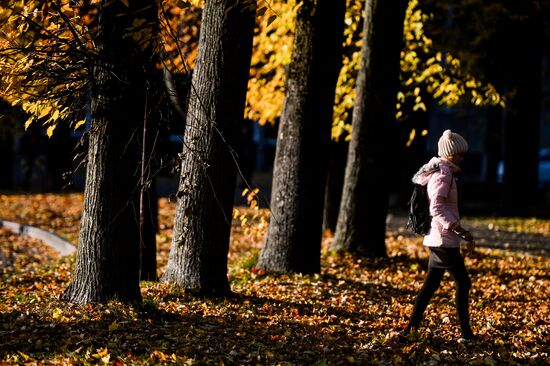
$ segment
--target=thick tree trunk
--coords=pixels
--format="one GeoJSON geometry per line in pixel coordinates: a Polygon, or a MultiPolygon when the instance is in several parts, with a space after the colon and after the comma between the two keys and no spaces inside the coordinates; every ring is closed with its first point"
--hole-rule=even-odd
{"type": "Polygon", "coordinates": [[[539,9],[535,1],[530,5],[525,5],[532,9],[527,13],[530,19],[517,25],[512,39],[507,39],[510,57],[508,61],[510,65],[507,75],[510,88],[513,92],[508,105],[504,126],[504,160],[503,213],[508,216],[524,216],[534,214],[537,203],[538,181],[538,153],[540,142],[540,128],[542,87],[541,83],[542,71],[543,21],[539,9]]]}
{"type": "Polygon", "coordinates": [[[292,60],[289,68],[286,85],[286,95],[278,133],[271,204],[271,218],[266,243],[260,255],[257,268],[270,272],[291,272],[314,273],[320,271],[320,247],[321,243],[323,206],[336,81],[340,67],[345,8],[345,0],[308,0],[303,2],[298,12],[292,60]]]}
{"type": "Polygon", "coordinates": [[[182,166],[172,244],[167,271],[162,280],[195,292],[217,296],[231,293],[227,277],[227,259],[236,175],[235,161],[231,148],[238,125],[243,119],[251,52],[254,21],[254,7],[252,2],[246,1],[206,0],[203,12],[198,55],[192,81],[192,86],[186,124],[182,166]]]}
{"type": "Polygon", "coordinates": [[[385,224],[388,206],[388,194],[387,169],[391,169],[386,158],[386,151],[389,139],[388,128],[395,120],[395,107],[399,76],[399,65],[406,1],[389,2],[378,0],[367,0],[365,14],[362,53],[362,64],[357,81],[357,91],[352,124],[352,137],[349,147],[344,186],[335,237],[333,243],[333,249],[352,251],[370,257],[386,256],[385,237],[385,224]]]}
{"type": "Polygon", "coordinates": [[[139,200],[140,122],[143,118],[143,108],[136,108],[145,98],[145,79],[138,46],[131,37],[124,37],[138,14],[143,14],[142,9],[154,7],[154,2],[148,0],[132,1],[129,8],[119,2],[100,8],[99,31],[95,41],[99,56],[94,67],[94,78],[92,106],[92,124],[89,133],[89,143],[84,206],[76,265],[73,278],[63,297],[65,301],[78,304],[104,302],[113,299],[132,302],[141,301],[139,285],[139,200]]]}

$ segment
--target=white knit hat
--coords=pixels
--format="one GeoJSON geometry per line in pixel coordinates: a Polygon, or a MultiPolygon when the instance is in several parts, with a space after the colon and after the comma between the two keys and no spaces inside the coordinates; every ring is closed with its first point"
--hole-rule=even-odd
{"type": "Polygon", "coordinates": [[[449,129],[444,131],[438,142],[438,154],[440,157],[447,158],[453,155],[467,152],[469,147],[468,144],[464,138],[458,134],[452,132],[449,129]]]}

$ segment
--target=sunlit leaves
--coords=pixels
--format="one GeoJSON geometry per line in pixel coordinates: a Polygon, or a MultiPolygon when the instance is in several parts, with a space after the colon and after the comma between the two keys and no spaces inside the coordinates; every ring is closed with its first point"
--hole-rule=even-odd
{"type": "Polygon", "coordinates": [[[51,138],[55,129],[57,125],[55,123],[54,125],[50,125],[46,130],[46,132],[47,136],[51,138]]]}
{"type": "MultiPolygon", "coordinates": [[[[395,117],[400,120],[410,113],[427,110],[425,95],[429,95],[443,105],[453,106],[465,99],[474,106],[495,105],[504,105],[503,99],[491,84],[485,84],[462,72],[459,59],[448,54],[441,53],[435,48],[431,39],[425,34],[424,23],[429,21],[430,17],[419,9],[417,0],[411,0],[408,7],[404,29],[404,46],[401,56],[401,76],[402,84],[395,117]]],[[[272,27],[266,26],[265,18],[270,17],[269,11],[261,12],[254,44],[254,51],[247,103],[247,117],[258,121],[262,124],[268,121],[274,122],[280,114],[284,97],[285,68],[290,61],[296,11],[296,1],[274,1],[273,8],[279,17],[272,27]]],[[[336,90],[332,135],[334,139],[350,137],[351,124],[350,115],[353,108],[355,95],[355,79],[360,66],[360,59],[363,1],[357,0],[348,0],[345,21],[343,62],[336,90]]]]}
{"type": "Polygon", "coordinates": [[[246,117],[263,124],[267,122],[274,123],[280,114],[284,98],[285,68],[290,63],[294,33],[296,13],[300,3],[294,0],[284,1],[277,0],[273,2],[270,9],[259,16],[255,33],[251,66],[251,71],[248,88],[246,111],[246,117]]]}
{"type": "Polygon", "coordinates": [[[88,31],[78,12],[74,2],[70,1],[59,2],[54,4],[47,1],[7,1],[0,8],[0,18],[8,18],[0,27],[0,72],[2,76],[0,83],[3,98],[12,104],[20,106],[29,117],[25,124],[25,128],[37,120],[47,127],[48,134],[52,134],[55,124],[82,110],[73,108],[73,104],[86,83],[86,66],[83,60],[83,45],[89,42],[88,31]]]}
{"type": "Polygon", "coordinates": [[[74,128],[75,130],[79,128],[81,126],[83,126],[86,122],[85,120],[81,120],[77,122],[76,122],[74,126],[74,128]]]}
{"type": "MultiPolygon", "coordinates": [[[[58,123],[68,123],[76,129],[84,118],[86,104],[89,99],[89,87],[92,76],[92,68],[97,52],[94,41],[96,30],[99,1],[92,1],[88,4],[79,1],[67,0],[54,2],[48,1],[24,1],[10,0],[0,5],[0,19],[7,19],[1,24],[0,35],[0,88],[3,92],[2,97],[13,105],[18,106],[29,116],[25,126],[38,122],[44,125],[47,134],[51,135],[58,123]]],[[[123,39],[132,39],[136,49],[156,51],[156,25],[137,16],[127,28],[123,39]]],[[[132,4],[125,0],[113,0],[102,3],[106,6],[122,5],[121,12],[128,11],[132,4]]]]}
{"type": "Polygon", "coordinates": [[[351,122],[350,118],[355,100],[355,84],[357,73],[360,68],[362,20],[364,5],[364,1],[351,0],[347,0],[346,8],[342,66],[336,88],[332,134],[332,138],[336,140],[342,136],[348,140],[351,136],[351,122]]]}
{"type": "MultiPolygon", "coordinates": [[[[414,295],[419,289],[426,274],[427,252],[422,248],[421,239],[408,235],[406,229],[394,218],[390,221],[386,240],[389,258],[373,260],[329,252],[330,238],[325,238],[322,246],[322,274],[265,276],[250,270],[267,231],[268,211],[240,207],[234,213],[229,256],[229,276],[236,296],[226,299],[211,299],[192,296],[160,283],[142,282],[143,306],[133,306],[115,302],[103,305],[69,306],[58,300],[69,281],[74,256],[57,262],[36,242],[23,243],[19,237],[0,229],[0,241],[10,243],[9,251],[0,245],[0,258],[10,252],[20,265],[16,276],[0,282],[0,311],[3,319],[0,330],[8,334],[0,345],[0,363],[65,365],[70,364],[222,364],[403,364],[431,365],[436,364],[545,364],[548,354],[546,343],[548,336],[547,318],[550,314],[547,298],[549,261],[548,256],[525,253],[523,247],[538,240],[544,250],[550,230],[550,220],[509,218],[470,219],[465,222],[486,244],[503,247],[507,240],[519,241],[515,251],[481,248],[472,256],[466,258],[466,264],[473,283],[470,300],[472,326],[481,339],[479,344],[465,345],[456,342],[459,335],[454,299],[455,290],[450,276],[445,276],[428,309],[420,332],[406,341],[398,335],[411,312],[414,295]]],[[[82,195],[0,196],[0,211],[8,218],[37,225],[59,233],[78,230],[79,213],[82,207],[82,195]]],[[[176,205],[162,198],[160,205],[159,263],[161,272],[165,267],[176,205]]]]}
{"type": "Polygon", "coordinates": [[[412,105],[412,111],[427,110],[423,97],[427,94],[440,103],[450,108],[464,99],[475,106],[494,105],[504,106],[504,100],[492,84],[479,82],[472,76],[462,71],[459,59],[448,53],[442,53],[434,48],[432,40],[425,34],[424,23],[430,21],[430,16],[422,12],[418,7],[418,0],[410,0],[404,27],[404,38],[405,46],[401,55],[401,77],[404,85],[396,118],[401,118],[406,111],[401,108],[405,105],[412,105]]]}
{"type": "Polygon", "coordinates": [[[190,73],[194,66],[194,62],[197,55],[200,25],[202,1],[170,1],[163,1],[159,17],[161,26],[161,35],[163,42],[164,51],[166,55],[160,66],[165,67],[171,72],[175,74],[190,73]]]}
{"type": "MultiPolygon", "coordinates": [[[[75,99],[83,89],[89,70],[78,53],[84,45],[88,51],[93,51],[94,45],[88,27],[97,15],[93,9],[82,14],[76,2],[65,0],[59,4],[59,11],[48,2],[11,0],[0,7],[2,30],[0,37],[0,50],[5,57],[0,58],[1,84],[4,98],[14,105],[25,105],[25,110],[30,116],[27,124],[39,121],[52,131],[52,125],[65,120],[72,121],[74,127],[82,118],[82,94],[75,99]],[[59,116],[52,118],[56,110],[59,116]]],[[[423,26],[431,18],[419,9],[417,0],[410,0],[404,30],[404,48],[401,56],[402,84],[397,106],[396,119],[404,119],[408,113],[427,110],[427,96],[448,107],[465,100],[475,106],[504,105],[504,100],[491,84],[485,84],[462,71],[457,57],[437,51],[423,26]]],[[[294,0],[284,1],[280,0],[270,1],[260,0],[258,4],[257,21],[247,98],[246,116],[262,124],[275,122],[281,113],[285,89],[285,70],[291,58],[296,13],[301,2],[294,0]]],[[[162,2],[162,8],[159,14],[164,52],[163,67],[176,74],[191,72],[197,52],[202,0],[168,0],[162,2]]],[[[343,61],[336,91],[332,135],[334,139],[350,137],[351,124],[350,118],[355,96],[355,80],[360,64],[363,0],[348,0],[345,20],[343,61]]],[[[149,26],[143,19],[137,19],[127,30],[126,37],[131,37],[144,48],[151,47],[154,39],[149,26]]]]}
{"type": "Polygon", "coordinates": [[[242,191],[242,196],[246,198],[248,206],[253,209],[257,207],[258,203],[258,198],[259,188],[250,189],[246,188],[242,191]]]}

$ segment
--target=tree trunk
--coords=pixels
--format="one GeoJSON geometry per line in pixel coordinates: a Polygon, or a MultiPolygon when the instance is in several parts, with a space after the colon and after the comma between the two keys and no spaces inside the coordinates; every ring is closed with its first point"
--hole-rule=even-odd
{"type": "Polygon", "coordinates": [[[158,196],[156,191],[156,187],[154,173],[158,166],[156,159],[156,150],[159,130],[160,116],[157,112],[158,105],[149,102],[149,92],[145,102],[144,118],[142,131],[141,160],[141,181],[140,204],[140,279],[148,281],[157,281],[156,242],[156,236],[158,229],[158,196]]]}
{"type": "Polygon", "coordinates": [[[144,63],[147,57],[140,52],[141,45],[136,44],[133,37],[126,37],[134,20],[148,11],[141,11],[146,8],[154,10],[148,13],[157,15],[153,2],[148,0],[132,1],[129,8],[119,2],[100,6],[98,35],[95,40],[98,56],[93,72],[92,105],[92,122],[90,131],[84,205],[76,264],[73,279],[62,297],[65,301],[79,304],[109,301],[113,299],[130,302],[141,301],[139,285],[139,199],[140,123],[143,118],[143,108],[135,108],[145,99],[144,63]]]}
{"type": "Polygon", "coordinates": [[[336,229],[339,209],[344,181],[348,143],[342,140],[340,141],[331,141],[330,148],[330,155],[328,167],[328,171],[325,196],[323,220],[323,232],[327,232],[327,231],[333,235],[336,229]]]}
{"type": "Polygon", "coordinates": [[[508,216],[525,216],[534,214],[537,203],[538,181],[538,153],[540,142],[540,128],[542,87],[541,83],[542,73],[543,22],[537,0],[526,6],[531,8],[527,12],[529,19],[517,24],[512,39],[507,39],[510,57],[508,61],[510,66],[507,76],[512,93],[508,105],[504,126],[504,160],[503,213],[508,216]]]}
{"type": "Polygon", "coordinates": [[[345,0],[308,0],[303,2],[297,16],[293,54],[286,81],[286,93],[277,140],[271,204],[271,218],[266,243],[261,252],[257,266],[264,271],[314,273],[320,271],[320,252],[323,212],[323,206],[335,91],[338,74],[340,67],[345,8],[345,0]]]}
{"type": "Polygon", "coordinates": [[[227,277],[227,259],[236,175],[235,159],[231,147],[234,141],[234,135],[243,119],[252,44],[255,5],[248,1],[206,0],[203,12],[197,61],[193,76],[191,93],[187,117],[176,215],[168,268],[162,279],[188,290],[208,295],[223,296],[231,293],[227,277]]]}
{"type": "Polygon", "coordinates": [[[347,250],[371,257],[386,256],[385,237],[385,224],[388,207],[388,184],[386,180],[389,161],[386,159],[389,137],[387,132],[390,125],[395,122],[395,108],[399,77],[399,63],[402,46],[403,28],[406,6],[406,1],[390,2],[378,0],[367,0],[365,14],[362,53],[362,64],[357,81],[357,91],[352,123],[352,138],[349,146],[344,187],[333,248],[339,250],[347,250]]]}
{"type": "Polygon", "coordinates": [[[142,193],[143,197],[141,201],[140,222],[141,225],[140,230],[141,235],[140,242],[142,246],[141,255],[140,279],[146,281],[155,281],[158,279],[157,272],[157,254],[156,235],[158,231],[158,196],[156,190],[155,178],[150,178],[150,186],[142,193]]]}

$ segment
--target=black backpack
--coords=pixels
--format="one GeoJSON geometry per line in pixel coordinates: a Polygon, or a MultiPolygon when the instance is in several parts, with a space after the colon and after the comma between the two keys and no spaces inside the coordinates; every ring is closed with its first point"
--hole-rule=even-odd
{"type": "Polygon", "coordinates": [[[414,232],[420,235],[426,235],[430,230],[432,217],[430,216],[428,195],[427,190],[427,186],[424,185],[414,184],[414,188],[409,203],[409,212],[407,226],[409,228],[414,232]]]}

